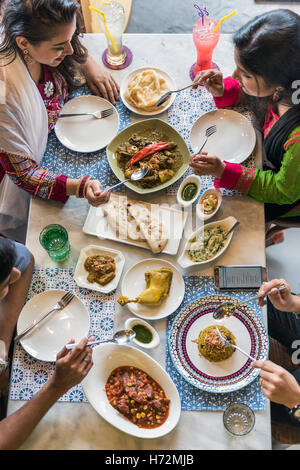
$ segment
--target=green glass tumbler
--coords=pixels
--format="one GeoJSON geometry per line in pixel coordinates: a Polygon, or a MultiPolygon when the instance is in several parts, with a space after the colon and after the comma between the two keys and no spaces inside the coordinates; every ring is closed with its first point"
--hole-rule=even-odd
{"type": "Polygon", "coordinates": [[[67,230],[62,226],[58,224],[50,224],[45,227],[41,232],[39,238],[40,242],[42,246],[47,252],[51,259],[55,261],[63,261],[67,259],[70,253],[70,247],[67,230]]]}

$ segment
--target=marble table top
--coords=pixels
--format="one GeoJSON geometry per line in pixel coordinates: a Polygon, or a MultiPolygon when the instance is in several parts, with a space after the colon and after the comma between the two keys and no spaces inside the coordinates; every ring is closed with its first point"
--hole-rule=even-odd
{"type": "MultiPolygon", "coordinates": [[[[162,438],[149,440],[136,438],[121,432],[112,426],[99,416],[89,403],[64,403],[58,402],[49,411],[20,449],[36,449],[95,450],[99,449],[140,450],[146,449],[169,450],[218,449],[271,449],[270,411],[268,402],[265,412],[255,412],[256,422],[254,430],[247,437],[233,438],[227,433],[222,423],[222,412],[183,411],[178,426],[171,432],[162,438]],[[189,438],[192,430],[193,439],[189,438]]],[[[131,70],[146,65],[150,65],[165,68],[174,78],[179,88],[189,83],[189,68],[195,60],[195,52],[191,35],[185,34],[144,34],[124,34],[124,44],[133,51],[133,61],[128,69],[112,72],[118,82],[131,70]]],[[[60,266],[65,267],[75,267],[81,248],[96,241],[94,237],[83,234],[82,227],[89,209],[87,202],[71,197],[64,206],[59,203],[34,199],[31,204],[27,237],[27,245],[34,255],[37,267],[57,267],[38,243],[38,236],[45,223],[62,223],[68,231],[72,248],[70,258],[60,266]]],[[[222,256],[222,264],[255,264],[265,266],[264,229],[264,206],[244,196],[225,197],[219,214],[220,219],[233,214],[241,223],[238,231],[232,241],[231,249],[222,256]]],[[[214,53],[214,61],[219,64],[225,75],[230,74],[234,68],[233,49],[230,35],[223,35],[214,53]]],[[[104,35],[90,34],[84,36],[83,41],[92,55],[100,62],[105,45],[104,35]]],[[[124,273],[136,262],[148,256],[145,251],[128,245],[122,245],[122,251],[125,257],[124,273]]],[[[165,354],[165,318],[154,323],[162,340],[159,347],[150,351],[150,355],[163,365],[165,354]]],[[[121,308],[117,303],[115,318],[115,331],[124,327],[125,320],[131,316],[130,312],[121,312],[121,308]]],[[[209,263],[202,269],[190,270],[192,274],[213,276],[213,264],[209,263]]],[[[24,402],[9,400],[8,413],[10,414],[22,406],[24,402]]],[[[257,165],[261,165],[261,145],[259,137],[255,152],[257,165]]],[[[102,245],[116,249],[116,245],[113,241],[103,240],[102,245]]],[[[151,202],[160,202],[162,195],[151,197],[151,202]]],[[[163,256],[177,266],[175,257],[163,256]]],[[[163,113],[159,118],[167,120],[167,113],[163,113]]],[[[135,122],[138,118],[132,115],[131,121],[135,122]]],[[[168,203],[176,202],[170,197],[168,203]]],[[[264,310],[264,321],[267,314],[264,310]]],[[[120,292],[118,287],[116,295],[120,292]]]]}

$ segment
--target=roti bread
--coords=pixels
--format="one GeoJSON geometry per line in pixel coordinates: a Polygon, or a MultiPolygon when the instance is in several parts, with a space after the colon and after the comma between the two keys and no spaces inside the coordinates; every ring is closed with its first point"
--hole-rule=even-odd
{"type": "Polygon", "coordinates": [[[129,214],[134,218],[150,248],[153,253],[160,253],[165,247],[168,242],[169,235],[165,227],[160,219],[159,209],[155,210],[149,210],[144,206],[140,204],[135,204],[127,203],[129,214]]]}

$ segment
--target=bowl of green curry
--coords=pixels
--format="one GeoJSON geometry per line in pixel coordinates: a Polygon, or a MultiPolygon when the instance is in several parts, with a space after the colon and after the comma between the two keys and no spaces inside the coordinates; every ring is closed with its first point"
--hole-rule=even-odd
{"type": "Polygon", "coordinates": [[[185,141],[177,131],[167,123],[159,119],[154,118],[137,122],[129,126],[118,134],[108,145],[106,150],[108,161],[113,172],[120,181],[130,178],[131,173],[148,165],[149,170],[147,174],[142,180],[135,182],[125,182],[126,186],[137,193],[144,194],[155,192],[164,189],[173,184],[184,174],[188,167],[190,154],[188,147],[185,141]]]}

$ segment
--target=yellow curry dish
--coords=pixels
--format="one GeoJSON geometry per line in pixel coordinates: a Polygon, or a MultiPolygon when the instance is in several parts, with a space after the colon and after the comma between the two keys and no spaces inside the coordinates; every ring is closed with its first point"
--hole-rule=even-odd
{"type": "Polygon", "coordinates": [[[217,332],[216,329],[217,326],[222,336],[230,343],[235,345],[236,341],[235,337],[231,331],[222,325],[214,325],[206,328],[200,332],[198,339],[193,341],[197,343],[200,356],[206,359],[211,362],[220,362],[227,359],[231,357],[235,351],[233,347],[224,345],[217,332]]]}
{"type": "Polygon", "coordinates": [[[129,299],[125,296],[121,295],[117,301],[122,307],[131,302],[138,303],[143,305],[152,306],[157,306],[161,304],[164,299],[168,296],[170,290],[173,274],[172,270],[167,268],[160,268],[162,269],[150,270],[145,273],[146,289],[139,295],[134,299],[129,299]]]}
{"type": "Polygon", "coordinates": [[[115,260],[111,257],[107,255],[94,255],[87,258],[84,263],[84,267],[88,274],[87,280],[91,283],[97,283],[103,286],[107,284],[115,277],[116,271],[116,265],[115,260]]]}
{"type": "Polygon", "coordinates": [[[183,157],[179,150],[176,142],[172,142],[168,136],[156,129],[146,129],[141,133],[134,133],[125,141],[118,146],[115,152],[118,166],[121,168],[124,174],[124,179],[128,179],[134,171],[143,168],[147,166],[149,170],[147,174],[142,180],[132,183],[142,188],[152,188],[164,183],[172,178],[183,165],[183,157]]]}
{"type": "Polygon", "coordinates": [[[188,257],[194,262],[199,262],[206,261],[216,256],[219,252],[225,245],[224,244],[227,237],[228,230],[225,230],[222,226],[218,225],[210,228],[206,228],[202,231],[194,238],[190,242],[189,247],[187,251],[188,257]]]}

